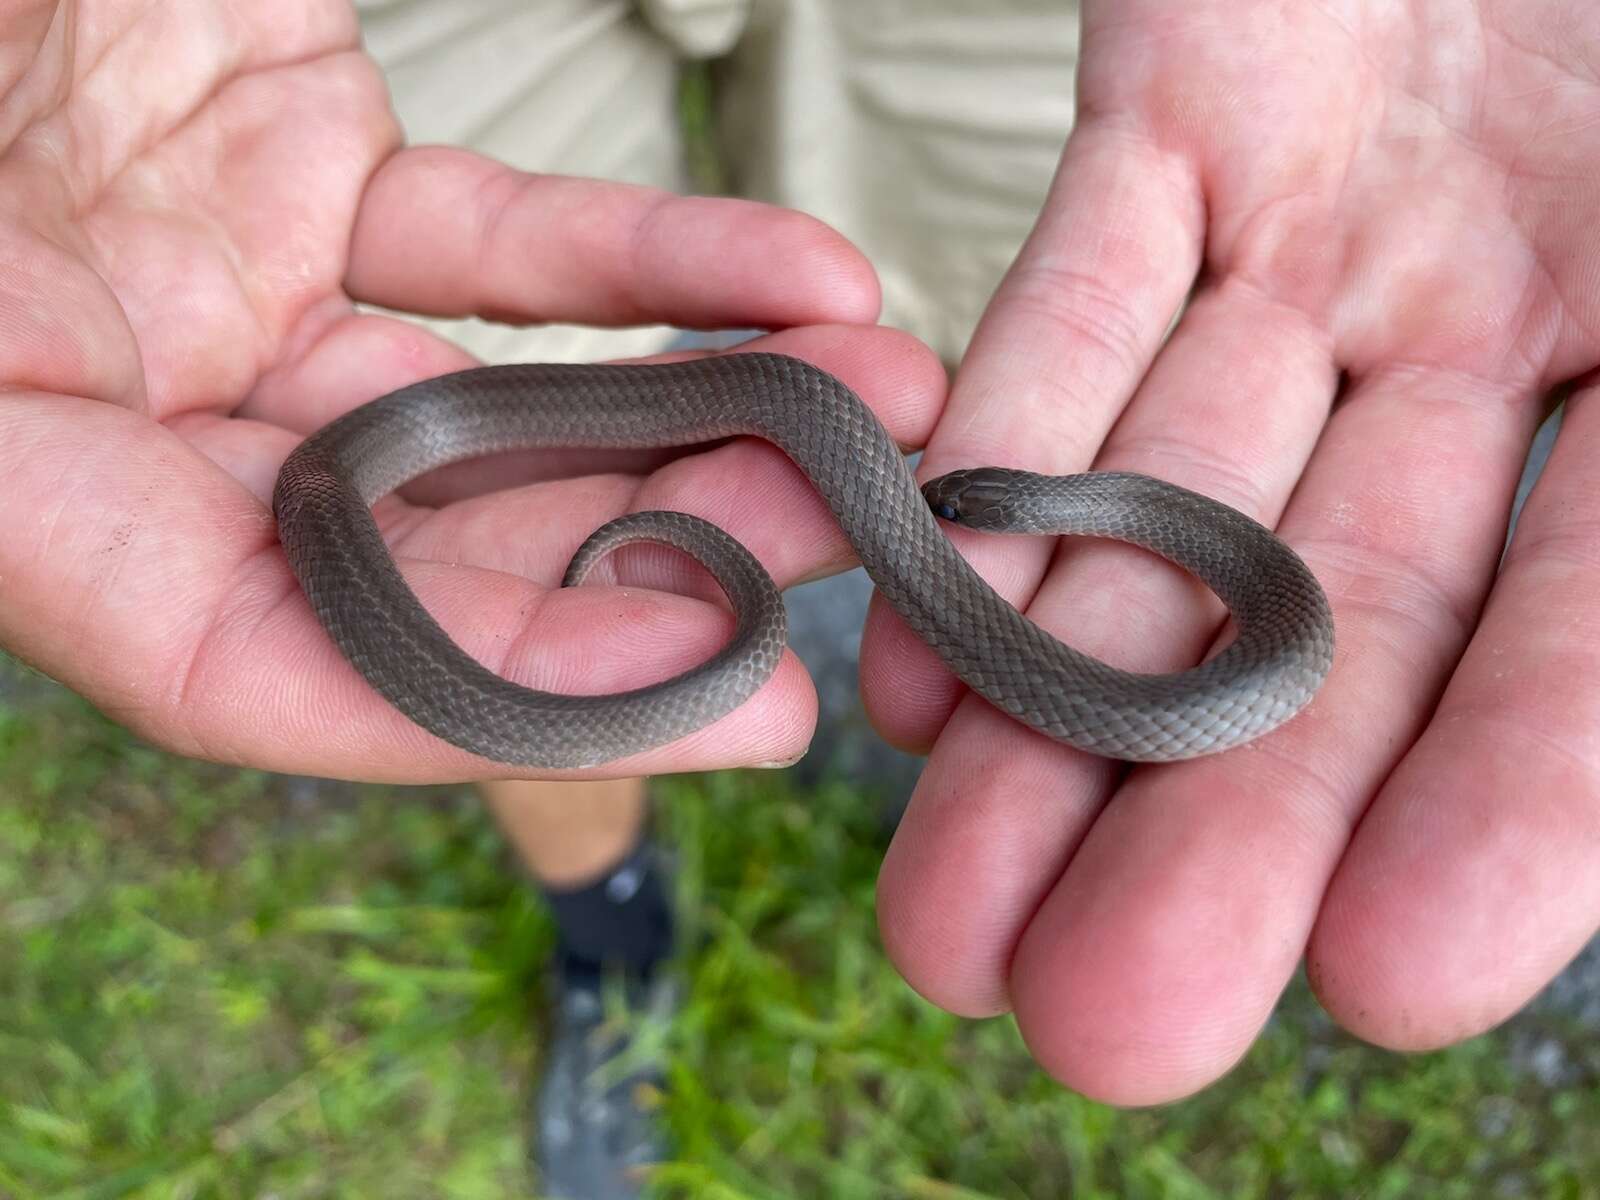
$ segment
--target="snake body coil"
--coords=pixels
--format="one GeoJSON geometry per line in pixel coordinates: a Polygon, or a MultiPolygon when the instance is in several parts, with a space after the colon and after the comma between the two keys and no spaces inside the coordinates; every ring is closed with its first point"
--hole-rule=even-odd
{"type": "Polygon", "coordinates": [[[659,365],[529,365],[482,367],[418,383],[355,409],[305,441],[284,463],[273,497],[282,545],[317,616],[349,661],[406,716],[453,744],[502,763],[549,769],[597,765],[670,741],[704,726],[743,702],[775,669],[784,641],[782,605],[769,578],[733,540],[682,514],[640,514],[604,528],[578,556],[586,565],[611,545],[638,539],[661,540],[706,557],[740,617],[735,639],[708,663],[664,683],[615,696],[568,696],[534,691],[499,678],[459,649],[425,611],[396,568],[370,512],[372,502],[409,479],[448,463],[494,452],[537,447],[665,447],[751,434],[773,442],[795,462],[822,495],[886,601],[961,679],[999,708],[1050,737],[1097,754],[1134,761],[1172,761],[1226,749],[1269,731],[1307,704],[1331,666],[1334,627],[1324,593],[1302,561],[1266,528],[1215,501],[1144,476],[1110,472],[1051,478],[985,468],[935,480],[920,492],[894,442],[864,403],[845,384],[797,359],[751,352],[659,365]],[[1215,658],[1190,670],[1153,676],[1122,671],[1073,650],[1020,615],[970,568],[941,530],[933,513],[991,515],[999,495],[1018,505],[1023,530],[1079,533],[1131,541],[1188,568],[1216,591],[1237,618],[1238,637],[1215,658]]]}

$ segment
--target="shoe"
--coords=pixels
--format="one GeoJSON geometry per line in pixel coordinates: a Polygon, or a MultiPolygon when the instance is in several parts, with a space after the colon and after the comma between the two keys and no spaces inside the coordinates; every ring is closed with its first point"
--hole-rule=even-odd
{"type": "Polygon", "coordinates": [[[664,969],[652,981],[631,980],[619,986],[587,972],[566,972],[553,1011],[545,1070],[537,1091],[533,1125],[534,1168],[539,1184],[539,1195],[554,1200],[636,1200],[641,1197],[648,1167],[669,1157],[669,1145],[658,1112],[666,1076],[651,1046],[678,1005],[678,987],[664,969]]]}

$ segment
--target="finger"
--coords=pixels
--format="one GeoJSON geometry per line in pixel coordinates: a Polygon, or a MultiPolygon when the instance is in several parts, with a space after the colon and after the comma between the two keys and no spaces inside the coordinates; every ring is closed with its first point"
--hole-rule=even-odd
{"type": "MultiPolygon", "coordinates": [[[[1203,236],[1203,206],[1196,182],[1185,166],[1153,145],[1093,122],[1074,132],[1039,221],[985,313],[919,471],[924,478],[961,466],[992,464],[1059,474],[1086,468],[1147,369],[1196,275],[1203,236]]],[[[874,723],[888,740],[909,748],[925,748],[947,718],[961,690],[955,680],[878,599],[869,611],[862,649],[863,697],[874,723]]],[[[952,536],[979,572],[1013,603],[1024,604],[1043,571],[1049,551],[1046,543],[964,536],[958,529],[952,536]]]]}
{"type": "MultiPolygon", "coordinates": [[[[260,447],[256,432],[239,417],[308,435],[355,407],[417,381],[480,365],[476,359],[453,343],[412,322],[354,310],[346,301],[312,314],[298,342],[306,346],[264,374],[253,391],[229,419],[202,413],[170,423],[207,452],[227,455],[227,467],[264,499],[270,497],[271,475],[260,490],[260,470],[242,470],[237,454],[228,454],[222,443],[231,440],[246,454],[260,447]]],[[[439,470],[405,489],[405,495],[420,503],[436,505],[542,478],[560,478],[611,471],[642,473],[671,457],[676,451],[631,451],[588,448],[567,448],[498,455],[439,470]]],[[[283,454],[299,438],[285,438],[283,454]]]]}
{"type": "Polygon", "coordinates": [[[1455,372],[1409,368],[1382,370],[1360,381],[1336,412],[1279,528],[1330,592],[1340,641],[1333,672],[1309,710],[1274,734],[1229,754],[1134,775],[1091,833],[1020,939],[1010,979],[1019,1027],[1042,1064],[1073,1087],[1118,1103],[1149,1103],[1180,1097],[1216,1079],[1242,1056],[1266,1019],[1306,944],[1322,895],[1363,809],[1416,736],[1460,653],[1492,575],[1523,454],[1530,438],[1532,385],[1479,384],[1455,372]],[[1464,479],[1475,481],[1473,504],[1439,504],[1464,479]]]}
{"type": "MultiPolygon", "coordinates": [[[[414,324],[393,318],[352,312],[319,326],[321,339],[265,377],[239,415],[308,434],[360,404],[418,380],[477,365],[464,351],[414,324]]],[[[825,363],[868,401],[898,444],[908,448],[923,446],[942,407],[945,391],[944,372],[924,346],[904,334],[875,327],[817,326],[798,328],[741,344],[739,350],[765,350],[825,363]]],[[[406,496],[419,503],[440,504],[537,480],[621,472],[642,476],[683,453],[678,449],[642,451],[564,448],[499,455],[436,471],[405,490],[406,496]]],[[[238,430],[218,430],[214,422],[183,426],[187,436],[207,427],[207,439],[239,438],[238,430]]],[[[236,455],[228,458],[230,471],[258,486],[263,470],[243,471],[236,455]]],[[[704,356],[704,351],[656,355],[641,361],[662,362],[704,356]]],[[[846,562],[836,543],[828,555],[836,562],[846,562]]],[[[275,462],[268,470],[264,496],[269,496],[275,462]]],[[[298,439],[286,438],[279,458],[298,439]]],[[[733,492],[723,484],[715,490],[733,492]]]]}
{"type": "Polygon", "coordinates": [[[792,211],[741,200],[685,197],[633,185],[522,173],[464,150],[432,147],[402,151],[381,168],[369,185],[354,231],[346,286],[354,297],[398,309],[444,316],[476,315],[515,322],[562,321],[611,325],[663,322],[692,327],[778,327],[825,322],[870,323],[876,318],[880,292],[870,265],[844,238],[814,219],[792,211]]]}
{"type": "MultiPolygon", "coordinates": [[[[525,486],[453,504],[407,534],[399,549],[412,556],[491,567],[549,583],[558,582],[577,547],[595,527],[625,512],[662,509],[698,515],[725,530],[754,553],[782,587],[836,572],[854,563],[854,551],[811,482],[780,450],[761,439],[741,438],[711,450],[682,455],[642,477],[615,473],[525,486]]],[[[882,328],[808,327],[761,338],[739,349],[790,354],[818,365],[854,388],[882,419],[892,438],[904,446],[920,446],[937,417],[944,384],[943,368],[931,351],[905,334],[882,328]]],[[[686,583],[680,557],[642,548],[620,552],[600,565],[594,579],[679,589],[686,583]]],[[[690,572],[707,583],[706,596],[718,594],[703,573],[690,572]]]]}
{"type": "MultiPolygon", "coordinates": [[[[746,543],[783,585],[839,571],[853,562],[853,552],[813,487],[779,450],[757,439],[739,439],[712,455],[559,449],[502,455],[434,473],[405,494],[424,503],[489,493],[480,503],[459,504],[415,532],[405,548],[411,554],[507,570],[548,582],[558,581],[572,552],[593,525],[630,509],[667,508],[703,516],[746,543]],[[587,476],[577,488],[509,493],[503,490],[537,480],[587,476]],[[576,504],[584,515],[564,522],[548,519],[576,504]]],[[[355,315],[324,327],[324,339],[265,381],[243,413],[310,431],[386,391],[467,365],[467,355],[423,329],[385,317],[355,315]]],[[[738,349],[789,354],[820,366],[851,386],[872,408],[897,444],[910,449],[924,444],[940,413],[945,391],[944,369],[922,343],[897,331],[877,327],[815,326],[785,331],[745,343],[738,349]]],[[[266,502],[279,464],[299,438],[286,431],[264,432],[259,422],[194,419],[176,427],[266,502]]],[[[392,502],[379,506],[379,518],[392,526],[397,509],[392,502]]],[[[651,357],[650,362],[703,356],[691,352],[651,357]]]]}
{"type": "MultiPolygon", "coordinates": [[[[575,550],[593,529],[624,512],[664,508],[705,517],[751,549],[782,587],[841,571],[853,563],[855,554],[810,481],[775,447],[757,439],[739,439],[709,452],[614,452],[562,449],[497,456],[446,469],[378,504],[376,515],[398,554],[510,572],[551,586],[559,582],[575,550]],[[461,497],[440,513],[413,506],[461,497]]],[[[462,353],[428,333],[389,318],[354,316],[327,331],[326,342],[277,375],[246,411],[285,411],[297,426],[312,409],[323,424],[365,400],[372,386],[388,389],[410,382],[409,371],[421,361],[432,371],[454,370],[462,353]]],[[[945,385],[944,369],[923,344],[897,331],[873,327],[806,327],[750,341],[740,349],[788,354],[822,365],[866,398],[899,445],[923,445],[939,413],[945,385]]],[[[178,432],[268,504],[280,462],[299,440],[293,433],[259,421],[195,416],[173,424],[178,432]]],[[[594,578],[715,598],[721,594],[712,580],[671,552],[641,546],[626,549],[601,564],[594,578]]],[[[678,353],[650,361],[698,357],[698,353],[678,353]]]]}
{"type": "Polygon", "coordinates": [[[1527,503],[1481,622],[1422,738],[1385,784],[1334,878],[1308,953],[1308,972],[1318,995],[1337,1020],[1365,1039],[1403,1050],[1433,1049],[1481,1032],[1519,1009],[1585,945],[1600,925],[1600,695],[1600,497],[1595,464],[1600,461],[1600,390],[1592,387],[1569,401],[1552,457],[1527,503]]]}
{"type": "MultiPolygon", "coordinates": [[[[1072,752],[997,714],[982,698],[968,697],[946,725],[888,855],[878,889],[885,945],[912,985],[946,1007],[972,1015],[1010,1006],[1010,968],[1021,932],[1065,867],[1117,775],[1106,761],[1072,752]]],[[[1272,525],[1288,499],[1324,421],[1337,381],[1326,339],[1315,335],[1302,315],[1238,287],[1209,288],[1197,297],[1105,446],[1098,468],[1144,472],[1211,495],[1272,525]],[[1226,379],[1227,387],[1197,387],[1195,381],[1226,379]]],[[[1127,669],[1156,672],[1189,666],[1200,658],[1226,612],[1193,577],[1141,551],[1114,543],[1067,539],[1027,610],[1028,617],[1083,651],[1127,669]]]]}

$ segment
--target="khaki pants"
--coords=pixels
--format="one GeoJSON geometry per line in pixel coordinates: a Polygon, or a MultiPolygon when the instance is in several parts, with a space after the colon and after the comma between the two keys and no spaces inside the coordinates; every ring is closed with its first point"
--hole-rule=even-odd
{"type": "MultiPolygon", "coordinates": [[[[358,0],[368,47],[388,73],[397,111],[412,143],[442,142],[470,147],[523,169],[639,182],[679,191],[688,189],[677,104],[678,65],[686,58],[715,59],[720,149],[737,194],[801,209],[835,226],[868,254],[884,282],[884,322],[917,334],[952,365],[1037,214],[1072,118],[1077,35],[1076,3],[1062,0],[358,0]]],[[[652,352],[674,340],[672,330],[515,329],[478,322],[432,323],[486,361],[599,359],[652,352]]]]}

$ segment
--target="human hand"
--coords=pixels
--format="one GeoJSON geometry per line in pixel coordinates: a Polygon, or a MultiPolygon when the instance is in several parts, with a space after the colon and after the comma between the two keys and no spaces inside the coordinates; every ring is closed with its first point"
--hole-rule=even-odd
{"type": "MultiPolygon", "coordinates": [[[[611,324],[794,327],[757,343],[810,359],[854,384],[907,444],[921,441],[943,389],[938,365],[906,337],[816,323],[871,321],[878,297],[871,269],[844,240],[807,218],[763,206],[519,173],[460,151],[402,148],[378,68],[360,51],[356,22],[346,2],[188,7],[84,0],[0,18],[0,233],[1,473],[7,492],[0,532],[0,645],[68,684],[151,741],[187,754],[293,772],[414,781],[486,777],[496,772],[402,719],[339,658],[285,565],[267,503],[279,463],[300,437],[354,405],[408,382],[470,365],[464,353],[404,321],[356,310],[356,299],[412,312],[611,324]]],[[[739,441],[696,455],[534,455],[440,474],[377,514],[422,600],[469,652],[516,680],[562,690],[621,690],[670,674],[711,653],[730,628],[724,611],[700,599],[596,588],[552,591],[572,550],[600,523],[634,507],[671,507],[713,518],[756,552],[782,585],[846,561],[850,552],[813,490],[772,446],[739,441]],[[489,479],[524,485],[480,496],[489,479]]],[[[668,771],[794,759],[806,748],[816,697],[792,655],[750,703],[692,738],[589,775],[668,771]]],[[[624,579],[657,578],[676,564],[642,549],[617,556],[624,579]]]]}
{"type": "MultiPolygon", "coordinates": [[[[1093,467],[1143,471],[1217,497],[1276,527],[1319,575],[1332,601],[1340,640],[1333,675],[1306,713],[1261,741],[1218,757],[1129,772],[1046,741],[962,692],[882,604],[872,610],[861,663],[867,704],[890,740],[933,752],[879,880],[880,923],[889,952],[915,988],[950,1010],[973,1015],[1012,1010],[1040,1063],[1069,1086],[1117,1104],[1170,1101],[1218,1079],[1249,1047],[1301,957],[1325,1008],[1353,1033],[1384,1046],[1424,1050],[1477,1034],[1516,1010],[1586,943],[1600,918],[1600,487],[1600,403],[1578,387],[1554,453],[1497,574],[1514,488],[1549,391],[1600,364],[1600,9],[1573,1],[1387,4],[1087,2],[1084,6],[1078,124],[1041,217],[979,328],[920,470],[924,477],[982,462],[1063,474],[1093,467]],[[1200,280],[1169,342],[1162,335],[1200,280]]],[[[1124,546],[992,539],[951,531],[975,566],[1044,627],[1116,665],[1154,671],[1194,663],[1218,634],[1221,607],[1188,577],[1124,546]]]]}

